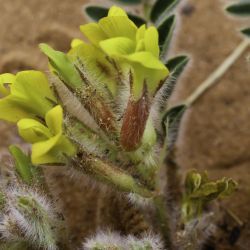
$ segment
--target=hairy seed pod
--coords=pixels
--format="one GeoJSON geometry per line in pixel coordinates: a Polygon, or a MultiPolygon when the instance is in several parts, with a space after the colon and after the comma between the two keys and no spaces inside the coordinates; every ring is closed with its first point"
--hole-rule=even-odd
{"type": "Polygon", "coordinates": [[[123,120],[122,126],[120,134],[120,143],[124,150],[128,151],[132,151],[137,149],[139,146],[145,129],[147,120],[149,115],[149,111],[150,105],[148,93],[147,88],[145,83],[144,86],[143,92],[141,97],[138,101],[134,101],[133,97],[130,98],[124,115],[123,120]]]}

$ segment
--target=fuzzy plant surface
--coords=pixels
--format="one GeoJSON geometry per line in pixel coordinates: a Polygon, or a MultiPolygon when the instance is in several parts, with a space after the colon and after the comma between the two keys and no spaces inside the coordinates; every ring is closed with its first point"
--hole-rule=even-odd
{"type": "Polygon", "coordinates": [[[163,1],[159,0],[153,3],[149,1],[119,1],[125,4],[142,4],[145,17],[128,14],[120,7],[113,6],[109,9],[96,6],[86,6],[86,13],[96,21],[81,26],[80,29],[87,40],[74,39],[71,44],[71,49],[66,53],[55,50],[47,44],[40,44],[40,49],[48,58],[50,71],[48,75],[36,70],[21,71],[16,74],[5,73],[0,75],[0,119],[16,124],[21,138],[31,145],[31,153],[27,155],[18,146],[11,146],[10,151],[14,160],[8,167],[14,173],[7,178],[2,178],[0,182],[0,249],[72,249],[63,215],[53,199],[43,175],[43,168],[53,165],[63,165],[71,171],[88,176],[113,188],[124,197],[129,197],[133,205],[150,209],[154,224],[150,230],[140,235],[123,235],[119,232],[103,231],[89,239],[83,239],[83,249],[99,250],[118,249],[148,250],[153,249],[195,249],[202,244],[202,235],[197,238],[204,228],[200,224],[208,222],[204,209],[211,200],[228,196],[236,189],[236,183],[231,179],[225,178],[215,181],[210,180],[206,173],[199,173],[193,170],[186,175],[185,188],[178,204],[180,216],[172,216],[167,193],[163,187],[168,156],[173,150],[180,120],[188,106],[185,102],[170,109],[168,100],[180,75],[188,61],[188,57],[183,55],[168,59],[167,54],[176,19],[173,9],[179,0],[163,1]]]}

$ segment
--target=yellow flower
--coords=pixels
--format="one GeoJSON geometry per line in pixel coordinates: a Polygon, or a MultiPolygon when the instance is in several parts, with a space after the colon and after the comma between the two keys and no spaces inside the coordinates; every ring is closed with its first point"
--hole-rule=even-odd
{"type": "Polygon", "coordinates": [[[159,59],[158,32],[155,27],[146,28],[145,24],[139,28],[131,21],[123,10],[115,6],[113,6],[109,11],[108,16],[103,18],[97,23],[91,23],[81,26],[81,30],[92,44],[96,47],[102,50],[105,54],[121,63],[125,63],[131,66],[131,70],[133,74],[133,81],[132,92],[135,99],[140,99],[142,92],[144,83],[146,83],[149,92],[153,95],[157,89],[161,81],[165,79],[168,76],[169,72],[165,66],[159,59]]]}
{"type": "Polygon", "coordinates": [[[32,153],[31,157],[33,165],[34,164],[63,163],[65,162],[65,156],[73,156],[76,152],[76,148],[64,134],[63,136],[63,113],[62,106],[58,105],[47,112],[45,118],[46,125],[43,124],[33,119],[21,119],[17,124],[19,133],[23,138],[26,141],[32,144],[32,153]]]}
{"type": "Polygon", "coordinates": [[[55,105],[56,99],[53,94],[50,88],[48,81],[46,77],[42,72],[36,71],[30,70],[32,71],[24,71],[20,72],[16,75],[10,74],[8,73],[0,75],[0,94],[2,95],[2,99],[0,99],[0,119],[6,120],[12,122],[16,122],[23,118],[43,118],[48,111],[55,105]]]}

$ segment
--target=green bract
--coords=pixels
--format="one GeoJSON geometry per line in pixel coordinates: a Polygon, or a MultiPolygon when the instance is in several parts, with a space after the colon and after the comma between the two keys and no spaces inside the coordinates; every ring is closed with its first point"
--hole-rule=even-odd
{"type": "Polygon", "coordinates": [[[145,24],[139,28],[131,21],[123,10],[115,6],[113,6],[109,11],[108,16],[103,18],[97,23],[91,23],[81,26],[81,30],[93,45],[103,51],[107,55],[122,64],[128,64],[131,68],[133,75],[133,79],[132,92],[135,99],[140,99],[142,92],[144,83],[146,83],[149,92],[153,95],[157,89],[161,81],[165,79],[169,74],[168,70],[165,66],[159,59],[158,33],[155,27],[146,28],[145,24]]]}
{"type": "Polygon", "coordinates": [[[63,111],[60,104],[47,112],[45,117],[46,125],[43,124],[33,119],[21,119],[18,123],[18,129],[19,133],[23,138],[26,141],[32,144],[32,156],[31,154],[32,163],[36,164],[57,163],[61,163],[65,162],[64,155],[71,156],[76,153],[76,149],[70,141],[63,135],[63,131],[62,127],[63,123],[63,111]]]}
{"type": "Polygon", "coordinates": [[[36,71],[24,71],[20,72],[16,75],[10,74],[4,74],[0,75],[0,92],[3,97],[0,101],[0,118],[12,122],[16,122],[23,118],[43,118],[48,111],[55,105],[56,99],[53,94],[50,88],[48,81],[46,77],[42,72],[36,71]]]}
{"type": "Polygon", "coordinates": [[[73,64],[69,59],[67,55],[62,52],[54,50],[49,46],[46,44],[40,44],[40,48],[44,54],[45,53],[48,57],[49,59],[52,72],[56,73],[67,85],[73,88],[80,88],[82,85],[82,80],[79,74],[75,68],[73,64]]]}

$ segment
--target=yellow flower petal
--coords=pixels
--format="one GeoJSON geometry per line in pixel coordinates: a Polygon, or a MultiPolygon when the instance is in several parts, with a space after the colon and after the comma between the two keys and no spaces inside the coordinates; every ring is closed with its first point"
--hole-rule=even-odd
{"type": "Polygon", "coordinates": [[[109,11],[108,14],[109,18],[111,16],[124,16],[128,17],[127,16],[126,12],[122,9],[116,6],[112,6],[109,11]]]}
{"type": "Polygon", "coordinates": [[[5,84],[11,84],[13,83],[15,79],[15,75],[8,73],[3,73],[5,74],[1,74],[0,77],[0,93],[4,96],[8,95],[10,91],[8,90],[10,89],[6,88],[5,84]]]}
{"type": "Polygon", "coordinates": [[[99,46],[99,42],[108,38],[107,36],[99,26],[97,23],[90,23],[88,24],[79,26],[82,33],[86,36],[91,43],[97,46],[99,46]]]}
{"type": "Polygon", "coordinates": [[[133,53],[133,54],[125,56],[125,58],[129,61],[140,63],[142,65],[147,68],[159,70],[163,70],[166,72],[166,76],[168,74],[168,70],[164,64],[150,53],[150,52],[143,51],[141,52],[133,53]]]}
{"type": "Polygon", "coordinates": [[[141,96],[144,84],[148,85],[147,86],[147,89],[151,95],[153,95],[158,87],[160,83],[160,82],[166,78],[168,74],[168,70],[166,68],[157,70],[158,69],[147,68],[142,65],[142,64],[135,62],[131,62],[133,77],[133,81],[132,92],[135,99],[138,100],[141,96]]]}
{"type": "Polygon", "coordinates": [[[52,136],[48,128],[39,122],[33,119],[22,119],[17,123],[18,129],[18,131],[20,135],[26,142],[33,143],[46,140],[52,136]]]}
{"type": "Polygon", "coordinates": [[[45,118],[46,122],[46,123],[52,134],[57,134],[62,133],[63,115],[63,111],[61,106],[59,105],[58,105],[52,109],[47,113],[45,118]]]}
{"type": "Polygon", "coordinates": [[[13,96],[13,100],[20,103],[19,105],[23,105],[28,108],[31,112],[40,116],[43,118],[47,111],[51,109],[56,101],[56,99],[53,94],[50,88],[48,81],[46,77],[42,72],[38,71],[34,71],[30,70],[31,71],[25,71],[19,72],[16,76],[15,82],[11,86],[11,95],[13,96]]]}
{"type": "Polygon", "coordinates": [[[144,39],[142,39],[137,42],[135,52],[138,52],[145,51],[145,44],[144,39]]]}
{"type": "Polygon", "coordinates": [[[105,53],[110,56],[117,55],[126,55],[132,53],[135,49],[135,44],[131,39],[124,37],[117,37],[115,38],[107,39],[103,41],[100,42],[100,46],[105,53]]]}
{"type": "Polygon", "coordinates": [[[78,38],[74,39],[71,41],[71,48],[74,48],[84,43],[81,39],[76,39],[78,38]]]}
{"type": "Polygon", "coordinates": [[[18,128],[19,134],[23,137],[25,141],[32,143],[32,153],[31,157],[34,164],[57,163],[63,163],[65,159],[64,155],[73,156],[76,152],[76,147],[71,143],[69,139],[65,137],[62,133],[63,119],[63,112],[61,106],[58,105],[46,113],[46,126],[39,122],[33,119],[21,119],[18,123],[18,128]]]}
{"type": "Polygon", "coordinates": [[[55,163],[59,163],[63,160],[60,160],[58,156],[61,153],[59,152],[55,152],[49,153],[56,145],[60,139],[61,135],[62,134],[59,134],[45,141],[38,142],[33,144],[32,147],[32,152],[31,159],[33,164],[38,164],[55,163]]]}
{"type": "Polygon", "coordinates": [[[108,17],[105,17],[100,20],[98,24],[102,31],[106,34],[107,38],[120,37],[124,37],[129,38],[133,40],[135,39],[137,28],[135,24],[128,18],[125,16],[112,16],[108,17]]]}
{"type": "Polygon", "coordinates": [[[146,26],[145,24],[141,26],[137,29],[136,38],[136,40],[137,42],[141,40],[142,38],[143,40],[145,36],[146,26]]]}
{"type": "Polygon", "coordinates": [[[10,122],[14,122],[14,123],[23,118],[31,118],[34,116],[28,110],[24,108],[17,102],[13,100],[12,96],[8,96],[0,100],[0,119],[5,120],[10,122]]]}
{"type": "Polygon", "coordinates": [[[4,74],[4,77],[2,78],[3,82],[10,82],[10,93],[5,97],[0,100],[0,118],[12,122],[16,122],[23,118],[31,118],[44,117],[47,111],[53,107],[56,102],[56,99],[50,89],[50,87],[46,77],[42,72],[36,71],[30,70],[32,71],[25,71],[19,72],[16,76],[9,74],[4,74]]]}
{"type": "Polygon", "coordinates": [[[152,53],[157,59],[159,56],[159,47],[158,43],[159,37],[157,29],[154,27],[149,27],[145,32],[145,37],[144,41],[145,45],[145,50],[152,53]]]}
{"type": "Polygon", "coordinates": [[[63,163],[65,162],[65,155],[69,156],[73,156],[76,152],[76,147],[64,136],[56,135],[48,140],[43,142],[36,143],[32,145],[32,154],[31,156],[33,164],[63,163]]]}

